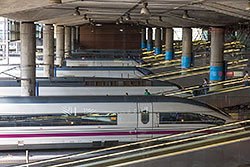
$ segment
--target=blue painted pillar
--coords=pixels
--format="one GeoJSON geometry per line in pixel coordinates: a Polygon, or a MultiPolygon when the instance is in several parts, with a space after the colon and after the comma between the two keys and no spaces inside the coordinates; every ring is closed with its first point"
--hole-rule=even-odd
{"type": "Polygon", "coordinates": [[[224,28],[213,27],[212,29],[211,27],[211,49],[210,68],[210,81],[214,82],[221,81],[224,79],[224,41],[224,28]]]}
{"type": "Polygon", "coordinates": [[[155,37],[155,51],[156,55],[158,55],[162,53],[162,49],[161,38],[161,28],[156,28],[155,37]]]}
{"type": "Polygon", "coordinates": [[[54,67],[54,77],[58,76],[57,75],[57,69],[58,68],[54,67]]]}
{"type": "Polygon", "coordinates": [[[165,46],[166,44],[165,49],[165,60],[172,60],[174,56],[173,43],[173,29],[171,28],[166,28],[166,33],[165,46]]]}
{"type": "Polygon", "coordinates": [[[152,34],[152,28],[148,28],[148,34],[147,47],[147,51],[152,51],[153,49],[153,45],[152,36],[153,32],[152,34]]]}
{"type": "Polygon", "coordinates": [[[192,62],[192,29],[190,28],[185,28],[187,27],[183,28],[182,37],[182,66],[180,67],[185,68],[189,68],[191,66],[192,62]]]}
{"type": "Polygon", "coordinates": [[[147,48],[146,47],[146,28],[142,28],[141,33],[141,49],[147,48]]]}
{"type": "Polygon", "coordinates": [[[36,85],[36,96],[39,96],[39,82],[37,80],[36,85]]]}

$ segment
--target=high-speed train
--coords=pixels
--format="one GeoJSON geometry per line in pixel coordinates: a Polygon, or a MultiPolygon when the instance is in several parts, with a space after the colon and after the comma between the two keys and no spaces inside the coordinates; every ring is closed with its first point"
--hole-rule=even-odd
{"type": "Polygon", "coordinates": [[[172,134],[184,132],[192,130],[217,125],[221,125],[232,121],[230,117],[221,111],[205,104],[195,101],[176,97],[154,96],[85,96],[55,97],[0,97],[0,150],[37,149],[72,148],[87,147],[98,147],[107,146],[111,144],[126,143],[172,134]]]}
{"type": "MultiPolygon", "coordinates": [[[[144,68],[138,67],[125,67],[127,66],[121,67],[96,67],[92,66],[88,67],[82,67],[78,66],[80,67],[56,67],[54,68],[54,72],[56,77],[97,77],[118,78],[140,78],[146,75],[152,74],[153,73],[149,70],[144,68]]],[[[17,78],[20,77],[20,69],[19,65],[11,65],[13,66],[7,65],[9,66],[0,66],[0,78],[8,77],[13,78],[13,77],[17,78]]],[[[43,77],[44,75],[43,67],[37,67],[36,70],[36,76],[39,77],[43,77]]]]}
{"type": "MultiPolygon", "coordinates": [[[[85,77],[87,78],[79,77],[78,78],[72,77],[54,77],[50,78],[37,78],[37,96],[67,96],[100,95],[124,95],[128,92],[128,95],[143,95],[147,88],[151,94],[154,94],[168,91],[181,89],[182,87],[176,84],[166,81],[149,80],[133,79],[98,78],[94,77],[85,77]]],[[[0,79],[0,96],[21,96],[21,85],[20,81],[13,80],[7,79],[0,79]]]]}
{"type": "Polygon", "coordinates": [[[89,66],[102,67],[106,66],[111,67],[121,67],[125,66],[130,67],[134,67],[141,62],[140,60],[128,59],[78,59],[74,59],[70,58],[72,59],[66,59],[65,62],[66,66],[72,66],[70,67],[77,66],[89,66]]]}

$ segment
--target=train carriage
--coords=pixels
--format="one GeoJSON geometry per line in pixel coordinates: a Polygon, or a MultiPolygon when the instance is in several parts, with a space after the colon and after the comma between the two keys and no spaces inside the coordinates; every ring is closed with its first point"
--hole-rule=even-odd
{"type": "Polygon", "coordinates": [[[153,96],[74,96],[70,97],[0,97],[0,150],[33,149],[37,149],[93,147],[107,146],[116,143],[127,143],[171,134],[184,132],[200,128],[211,126],[224,124],[231,121],[230,117],[226,114],[208,105],[195,101],[175,97],[153,96]]]}

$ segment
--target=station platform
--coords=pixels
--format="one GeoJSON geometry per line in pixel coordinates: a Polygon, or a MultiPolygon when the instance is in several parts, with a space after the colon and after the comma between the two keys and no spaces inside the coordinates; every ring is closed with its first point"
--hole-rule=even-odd
{"type": "Polygon", "coordinates": [[[243,83],[241,76],[240,78],[236,78],[218,82],[216,83],[209,84],[209,87],[205,88],[198,85],[194,86],[186,87],[180,90],[177,90],[165,92],[159,92],[158,95],[172,96],[176,96],[183,97],[190,99],[194,99],[211,105],[217,107],[221,109],[222,108],[239,105],[250,101],[249,92],[250,94],[250,86],[245,86],[241,83],[243,83]],[[207,89],[206,93],[205,94],[205,89],[207,89]]]}

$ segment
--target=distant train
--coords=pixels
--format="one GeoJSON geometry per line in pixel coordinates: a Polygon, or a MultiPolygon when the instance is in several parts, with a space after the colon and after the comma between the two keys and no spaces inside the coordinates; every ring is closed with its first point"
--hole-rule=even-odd
{"type": "MultiPolygon", "coordinates": [[[[151,94],[154,94],[167,91],[180,89],[182,87],[176,84],[166,81],[156,81],[136,79],[105,78],[87,77],[89,78],[77,77],[79,78],[71,77],[53,77],[51,78],[37,78],[37,95],[42,96],[77,96],[82,95],[80,96],[87,95],[124,95],[128,92],[128,95],[143,95],[145,90],[148,89],[151,94]]],[[[21,85],[20,81],[13,80],[7,79],[0,79],[0,96],[21,96],[21,85]]]]}
{"type": "MultiPolygon", "coordinates": [[[[60,67],[54,68],[54,72],[56,77],[98,77],[117,78],[141,78],[142,76],[151,74],[153,73],[149,70],[144,68],[136,67],[97,67],[91,66],[93,67],[60,67]]],[[[13,66],[0,66],[0,76],[1,78],[6,77],[12,77],[10,78],[16,77],[20,77],[20,67],[16,65],[11,65],[13,66]]],[[[37,67],[36,70],[36,76],[39,77],[43,77],[44,75],[43,67],[37,67]]]]}
{"type": "Polygon", "coordinates": [[[134,67],[141,62],[141,60],[127,59],[81,59],[77,58],[79,59],[67,59],[65,60],[66,66],[89,66],[102,67],[106,66],[111,67],[134,67]]]}
{"type": "Polygon", "coordinates": [[[196,129],[217,125],[221,125],[231,121],[230,117],[221,111],[202,103],[196,101],[174,97],[153,96],[76,96],[74,97],[4,97],[0,98],[0,150],[38,149],[72,148],[87,147],[98,147],[107,146],[111,144],[127,143],[166,135],[184,132],[196,129]]]}

